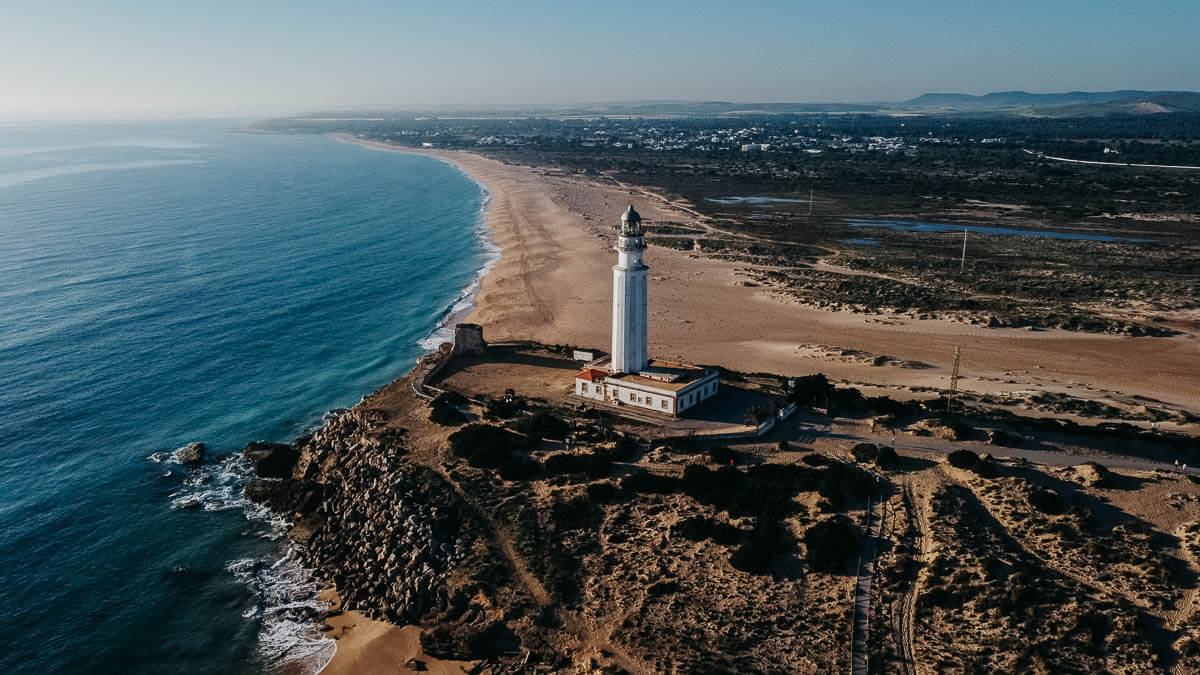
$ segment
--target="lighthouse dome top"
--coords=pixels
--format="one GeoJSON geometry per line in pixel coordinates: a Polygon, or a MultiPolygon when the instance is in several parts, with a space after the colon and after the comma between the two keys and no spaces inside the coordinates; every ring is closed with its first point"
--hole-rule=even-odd
{"type": "Polygon", "coordinates": [[[631,204],[621,218],[621,223],[620,232],[623,237],[639,237],[643,236],[641,225],[641,217],[634,209],[631,204]]]}

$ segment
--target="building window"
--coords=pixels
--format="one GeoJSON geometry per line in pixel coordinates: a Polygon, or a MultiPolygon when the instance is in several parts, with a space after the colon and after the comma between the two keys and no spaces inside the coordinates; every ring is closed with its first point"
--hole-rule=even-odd
{"type": "Polygon", "coordinates": [[[668,407],[668,400],[664,398],[661,402],[661,408],[663,409],[667,409],[668,407]]]}

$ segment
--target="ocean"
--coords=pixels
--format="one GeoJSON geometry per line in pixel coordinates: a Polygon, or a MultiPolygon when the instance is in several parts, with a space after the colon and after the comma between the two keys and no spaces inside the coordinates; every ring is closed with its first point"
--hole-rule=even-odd
{"type": "Polygon", "coordinates": [[[179,673],[254,673],[287,664],[313,672],[330,657],[334,646],[315,630],[316,582],[287,559],[281,524],[240,497],[250,470],[235,453],[251,440],[288,441],[320,423],[326,411],[347,406],[410,369],[418,356],[444,333],[448,314],[464,308],[482,270],[496,254],[483,237],[484,189],[456,169],[429,157],[375,151],[323,137],[243,133],[244,120],[0,125],[0,608],[7,627],[0,672],[179,673]],[[191,470],[173,461],[171,451],[190,442],[206,443],[206,466],[191,470]]]}

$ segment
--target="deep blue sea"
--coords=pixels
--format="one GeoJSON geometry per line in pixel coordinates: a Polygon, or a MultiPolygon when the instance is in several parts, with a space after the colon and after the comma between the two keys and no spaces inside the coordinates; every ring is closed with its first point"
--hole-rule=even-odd
{"type": "Polygon", "coordinates": [[[247,467],[231,454],[250,440],[287,441],[320,422],[326,410],[347,406],[410,369],[435,330],[493,254],[479,236],[485,191],[455,168],[425,157],[369,150],[325,137],[241,133],[242,120],[0,126],[0,612],[5,624],[0,673],[252,673],[291,659],[317,667],[332,651],[304,616],[316,585],[287,560],[278,522],[239,498],[247,467]],[[208,445],[208,465],[191,471],[172,461],[170,451],[194,440],[208,445]]]}

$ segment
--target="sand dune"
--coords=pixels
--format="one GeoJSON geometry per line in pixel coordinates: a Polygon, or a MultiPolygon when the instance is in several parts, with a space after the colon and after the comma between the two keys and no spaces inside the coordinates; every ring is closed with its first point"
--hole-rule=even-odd
{"type": "MultiPolygon", "coordinates": [[[[962,388],[982,391],[1043,389],[1069,390],[1082,397],[1098,390],[1144,396],[1200,411],[1200,341],[1189,335],[1167,338],[1134,338],[1051,330],[991,329],[948,320],[921,320],[900,316],[874,316],[810,308],[761,287],[744,287],[738,271],[747,264],[704,258],[687,252],[652,246],[645,257],[650,268],[650,337],[653,356],[732,368],[795,375],[822,372],[834,378],[888,385],[947,387],[955,345],[962,345],[962,388]],[[837,360],[808,348],[815,343],[932,365],[925,369],[882,368],[860,360],[837,360]]],[[[494,202],[488,218],[496,243],[504,250],[500,261],[483,282],[471,320],[483,324],[489,340],[521,339],[604,348],[609,340],[612,250],[612,229],[626,205],[632,202],[646,219],[698,224],[696,213],[646,190],[588,180],[526,166],[513,166],[463,151],[415,151],[449,161],[489,187],[494,202]]],[[[414,150],[345,138],[377,149],[414,150]]]]}

